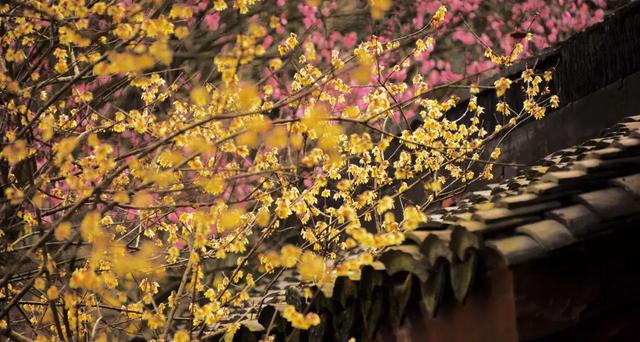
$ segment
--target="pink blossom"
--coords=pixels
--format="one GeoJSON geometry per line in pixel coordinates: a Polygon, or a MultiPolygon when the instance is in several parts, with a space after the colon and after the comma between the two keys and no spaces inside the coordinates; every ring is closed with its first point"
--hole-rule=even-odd
{"type": "Polygon", "coordinates": [[[174,243],[174,247],[178,249],[178,250],[182,250],[186,245],[184,241],[185,240],[177,239],[174,243]]]}
{"type": "Polygon", "coordinates": [[[461,42],[466,45],[471,45],[475,43],[476,42],[475,37],[471,33],[464,31],[457,30],[453,35],[453,38],[461,42]]]}
{"type": "Polygon", "coordinates": [[[343,36],[343,40],[342,42],[345,48],[350,49],[351,49],[356,45],[357,41],[357,35],[355,32],[351,32],[343,36]]]}
{"type": "Polygon", "coordinates": [[[264,37],[262,45],[265,49],[269,48],[273,42],[274,39],[273,38],[271,35],[268,35],[264,37]]]}
{"type": "Polygon", "coordinates": [[[302,3],[298,5],[298,9],[303,16],[303,23],[305,27],[305,28],[309,28],[317,22],[316,14],[317,12],[317,8],[309,6],[304,3],[302,3]]]}
{"type": "Polygon", "coordinates": [[[216,12],[208,14],[204,17],[204,21],[210,31],[214,31],[218,29],[219,25],[220,17],[220,13],[216,12]]]}

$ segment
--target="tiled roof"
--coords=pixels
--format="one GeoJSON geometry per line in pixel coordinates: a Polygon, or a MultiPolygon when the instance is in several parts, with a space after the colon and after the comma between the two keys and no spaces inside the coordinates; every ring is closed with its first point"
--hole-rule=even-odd
{"type": "MultiPolygon", "coordinates": [[[[447,294],[462,303],[473,286],[475,274],[491,266],[477,267],[490,259],[507,266],[513,266],[546,256],[571,245],[637,224],[640,216],[640,115],[626,119],[605,131],[601,137],[589,140],[580,145],[558,151],[546,157],[537,165],[522,170],[518,176],[467,194],[456,206],[442,209],[430,215],[429,223],[407,234],[405,244],[385,249],[374,265],[365,267],[360,274],[349,277],[338,277],[330,288],[321,289],[313,301],[304,300],[295,271],[286,270],[276,281],[258,286],[253,293],[253,299],[245,308],[235,308],[228,322],[242,320],[243,324],[235,338],[239,340],[252,340],[263,338],[266,332],[284,341],[291,333],[293,340],[346,340],[350,337],[372,337],[380,325],[399,326],[408,306],[417,302],[433,316],[447,294]],[[294,305],[300,312],[309,309],[321,315],[322,324],[307,331],[296,331],[278,314],[287,304],[294,305]]],[[[213,333],[209,337],[222,336],[223,324],[213,333]]]]}

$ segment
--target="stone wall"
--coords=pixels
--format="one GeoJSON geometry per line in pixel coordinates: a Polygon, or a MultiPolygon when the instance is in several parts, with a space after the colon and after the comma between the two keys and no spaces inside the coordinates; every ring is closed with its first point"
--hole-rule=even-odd
{"type": "MultiPolygon", "coordinates": [[[[514,66],[505,71],[502,76],[517,78],[526,66],[533,66],[540,71],[555,67],[552,90],[559,95],[561,102],[560,108],[548,114],[544,120],[527,122],[512,132],[501,144],[503,155],[501,161],[525,164],[530,164],[550,153],[566,147],[578,144],[598,134],[604,129],[619,121],[623,117],[640,114],[640,2],[634,2],[617,11],[603,22],[575,35],[566,41],[548,50],[542,55],[514,66]]],[[[494,91],[482,91],[478,97],[478,103],[490,113],[494,110],[497,102],[494,91]]],[[[516,167],[495,167],[497,178],[511,177],[516,175],[516,167]]],[[[522,103],[523,95],[519,88],[513,87],[507,95],[509,103],[522,103]]],[[[489,114],[485,123],[487,130],[491,130],[496,122],[489,114]]],[[[458,108],[466,108],[464,101],[458,108]]],[[[449,114],[453,117],[457,116],[456,112],[449,114]]]]}

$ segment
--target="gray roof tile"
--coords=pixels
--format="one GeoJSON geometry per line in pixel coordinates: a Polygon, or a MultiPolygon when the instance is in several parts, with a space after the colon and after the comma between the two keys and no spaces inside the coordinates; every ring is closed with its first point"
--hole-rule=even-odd
{"type": "Polygon", "coordinates": [[[602,218],[608,220],[627,216],[640,211],[640,203],[631,194],[620,188],[606,188],[608,189],[599,190],[578,195],[577,194],[577,199],[588,206],[602,218]]]}
{"type": "Polygon", "coordinates": [[[485,242],[486,246],[496,251],[504,258],[508,265],[515,265],[531,259],[538,258],[542,256],[546,253],[545,249],[540,244],[530,237],[526,235],[517,235],[505,238],[489,240],[485,242]]]}
{"type": "Polygon", "coordinates": [[[484,223],[491,223],[500,220],[517,216],[529,215],[549,210],[560,207],[560,202],[556,201],[546,202],[512,209],[502,208],[497,208],[486,210],[482,210],[478,211],[473,214],[473,219],[481,221],[484,223]]]}
{"type": "Polygon", "coordinates": [[[611,183],[621,187],[632,194],[637,198],[640,198],[640,173],[637,174],[621,177],[612,180],[611,183]]]}
{"type": "Polygon", "coordinates": [[[570,230],[573,235],[577,237],[582,236],[590,232],[590,228],[600,222],[600,218],[586,206],[581,204],[577,204],[557,209],[550,211],[545,214],[546,217],[554,219],[561,223],[570,230]]]}
{"type": "Polygon", "coordinates": [[[530,236],[548,250],[553,250],[570,245],[576,241],[576,240],[569,230],[563,225],[557,221],[549,219],[521,226],[517,228],[516,232],[530,236]]]}
{"type": "Polygon", "coordinates": [[[565,171],[560,171],[552,172],[548,173],[541,177],[541,181],[550,181],[559,184],[568,183],[585,176],[587,174],[583,171],[577,170],[567,170],[565,171]]]}

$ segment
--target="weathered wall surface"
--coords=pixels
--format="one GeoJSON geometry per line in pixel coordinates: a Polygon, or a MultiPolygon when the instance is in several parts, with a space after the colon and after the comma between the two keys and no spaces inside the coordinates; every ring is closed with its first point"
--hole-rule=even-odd
{"type": "MultiPolygon", "coordinates": [[[[559,95],[562,106],[557,110],[548,114],[544,120],[527,122],[521,126],[502,142],[503,161],[525,164],[530,164],[557,150],[578,144],[597,135],[604,129],[616,123],[623,117],[640,114],[640,3],[635,2],[616,12],[615,15],[560,44],[538,59],[527,61],[525,65],[534,65],[541,71],[555,66],[555,75],[552,85],[553,91],[559,95]]],[[[495,107],[497,100],[491,90],[480,94],[479,103],[490,111],[495,107]]],[[[510,177],[515,175],[516,171],[513,167],[496,167],[498,176],[510,177]]],[[[518,89],[514,89],[508,94],[510,103],[522,103],[522,94],[518,89]]],[[[523,68],[522,64],[507,70],[506,74],[517,78],[523,68]]],[[[495,121],[485,123],[489,126],[495,125],[495,121]]]]}
{"type": "MultiPolygon", "coordinates": [[[[619,80],[581,99],[567,104],[541,121],[531,121],[519,128],[503,141],[501,146],[503,153],[503,161],[530,164],[555,151],[578,144],[597,135],[606,128],[611,126],[625,117],[640,114],[640,72],[619,80]]],[[[517,171],[513,168],[505,167],[496,167],[497,174],[502,173],[502,177],[513,177],[517,171]]]]}

